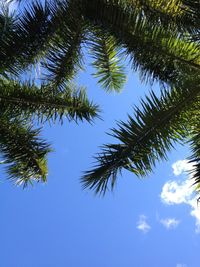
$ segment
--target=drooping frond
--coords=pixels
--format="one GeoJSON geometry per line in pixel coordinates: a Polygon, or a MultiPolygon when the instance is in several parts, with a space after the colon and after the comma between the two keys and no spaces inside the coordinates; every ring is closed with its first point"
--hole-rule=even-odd
{"type": "MultiPolygon", "coordinates": [[[[41,39],[39,34],[35,34],[31,50],[36,54],[27,57],[32,60],[38,57],[44,50],[48,52],[45,66],[49,72],[49,78],[58,84],[71,79],[76,71],[81,65],[81,43],[83,40],[85,26],[89,21],[90,27],[95,26],[101,27],[117,40],[118,45],[125,48],[128,55],[132,58],[133,68],[140,71],[143,78],[155,79],[165,82],[172,82],[175,78],[178,72],[179,64],[188,64],[195,68],[199,68],[199,49],[196,45],[181,38],[179,32],[175,30],[174,32],[163,27],[162,23],[156,23],[146,14],[148,10],[154,10],[156,15],[159,11],[173,17],[172,14],[179,14],[180,1],[176,0],[170,0],[166,5],[165,1],[134,1],[130,0],[122,1],[115,0],[109,1],[104,0],[92,1],[85,0],[79,1],[64,1],[47,1],[45,7],[37,3],[30,5],[31,9],[24,13],[21,20],[23,23],[17,23],[17,30],[21,43],[28,43],[24,40],[32,40],[33,36],[29,34],[30,29],[33,33],[32,24],[33,19],[38,21],[38,27],[43,34],[41,39]],[[176,53],[181,49],[181,54],[176,53]],[[26,35],[23,34],[26,29],[26,35]]],[[[26,48],[23,44],[22,48],[25,54],[23,60],[26,61],[27,52],[31,48],[26,48]]],[[[13,63],[9,65],[15,67],[15,71],[20,68],[20,64],[15,66],[13,63]]],[[[3,54],[7,55],[10,48],[8,45],[8,50],[3,54]]],[[[17,51],[17,56],[23,52],[17,51]]],[[[13,40],[17,40],[13,34],[13,40]]],[[[11,42],[13,48],[15,44],[11,42]]]]}
{"type": "Polygon", "coordinates": [[[103,31],[98,29],[97,28],[92,36],[91,34],[91,43],[90,41],[91,47],[90,54],[94,60],[93,65],[96,69],[94,77],[98,78],[98,83],[107,91],[117,91],[117,92],[121,91],[126,80],[125,68],[122,63],[123,58],[120,56],[120,52],[118,46],[117,48],[116,42],[114,38],[103,31]]]}
{"type": "Polygon", "coordinates": [[[39,130],[34,130],[29,126],[24,126],[26,125],[18,120],[8,120],[7,114],[1,114],[0,119],[0,152],[3,157],[4,161],[3,161],[7,166],[7,172],[10,179],[15,180],[17,184],[22,184],[25,186],[30,182],[36,181],[40,181],[45,182],[47,174],[46,157],[48,152],[50,151],[49,146],[47,143],[39,138],[39,130]]]}
{"type": "Polygon", "coordinates": [[[147,9],[151,10],[148,12],[153,12],[153,10],[155,10],[154,12],[159,14],[159,12],[165,14],[173,16],[171,17],[181,16],[182,12],[183,12],[182,7],[182,1],[178,0],[171,0],[167,1],[163,0],[149,0],[145,1],[141,0],[129,0],[126,2],[135,3],[136,8],[138,5],[138,8],[143,8],[143,10],[147,15],[148,10],[147,9]]]}
{"type": "MultiPolygon", "coordinates": [[[[196,47],[189,45],[193,58],[185,58],[186,53],[182,54],[179,58],[176,51],[173,50],[176,44],[175,40],[180,37],[179,32],[175,30],[173,35],[166,32],[166,29],[161,22],[165,14],[170,18],[181,17],[180,20],[184,20],[181,14],[191,14],[192,10],[190,1],[171,0],[166,2],[162,0],[158,1],[128,0],[113,0],[109,1],[105,0],[91,1],[87,0],[77,1],[46,1],[44,6],[35,1],[16,24],[17,28],[16,32],[10,36],[10,39],[17,41],[5,45],[4,58],[2,60],[6,65],[5,57],[12,51],[10,61],[6,63],[11,67],[14,66],[16,55],[29,64],[36,58],[49,48],[48,58],[46,66],[53,74],[52,79],[58,80],[58,83],[65,79],[69,79],[80,65],[80,44],[83,32],[82,26],[89,20],[93,24],[101,26],[114,36],[119,44],[127,48],[127,52],[134,60],[134,68],[140,68],[143,76],[148,76],[162,80],[167,81],[173,76],[175,76],[177,71],[177,62],[191,65],[199,69],[196,52],[192,51],[196,47]],[[159,14],[155,24],[154,17],[159,14]],[[18,51],[19,44],[21,44],[20,50],[18,51]],[[154,60],[148,60],[149,56],[154,60]],[[49,46],[51,42],[51,49],[49,46]]],[[[22,67],[19,61],[14,70],[10,69],[13,72],[22,67]]],[[[181,40],[179,47],[183,46],[183,40],[181,40]]],[[[190,19],[195,16],[189,16],[190,19]]]]}
{"type": "Polygon", "coordinates": [[[180,38],[179,33],[175,32],[167,31],[160,26],[152,23],[137,12],[127,10],[126,6],[116,4],[116,1],[99,0],[96,3],[89,1],[84,10],[86,19],[88,19],[92,24],[101,26],[106,31],[114,36],[120,46],[124,47],[128,56],[132,58],[133,69],[140,71],[143,78],[147,78],[151,80],[157,80],[165,82],[173,82],[176,80],[180,65],[185,64],[195,69],[200,69],[199,62],[199,48],[197,44],[187,41],[186,39],[180,38]]]}
{"type": "Polygon", "coordinates": [[[63,123],[63,119],[66,118],[69,120],[76,120],[74,121],[83,120],[92,121],[98,114],[99,109],[98,106],[89,101],[85,92],[84,88],[76,88],[75,85],[70,86],[66,86],[64,91],[54,95],[53,85],[47,84],[43,85],[39,88],[35,85],[28,82],[20,84],[19,82],[10,80],[0,80],[0,111],[5,110],[14,117],[29,118],[36,118],[39,122],[51,121],[55,122],[57,120],[63,123]]]}
{"type": "MultiPolygon", "coordinates": [[[[0,10],[0,39],[1,43],[0,54],[5,53],[4,49],[5,50],[3,46],[9,42],[10,36],[14,33],[15,29],[15,23],[16,19],[14,15],[15,14],[9,14],[9,11],[8,6],[2,6],[0,10]]],[[[7,76],[6,75],[5,70],[1,65],[0,70],[1,75],[7,76]]]]}
{"type": "Polygon", "coordinates": [[[192,127],[190,118],[191,116],[190,111],[197,108],[195,104],[200,90],[198,83],[198,76],[195,84],[190,89],[191,78],[185,79],[184,86],[170,91],[163,91],[160,100],[152,91],[150,96],[141,102],[142,108],[143,109],[135,108],[135,115],[133,119],[130,115],[127,123],[121,122],[118,125],[119,129],[113,129],[112,134],[116,138],[121,142],[118,144],[112,144],[104,146],[101,153],[97,154],[95,167],[93,170],[86,172],[82,179],[84,186],[93,189],[98,193],[105,193],[109,183],[113,189],[117,178],[123,168],[131,171],[140,177],[151,171],[157,160],[166,159],[168,150],[172,148],[174,143],[186,137],[191,126],[192,127]]]}
{"type": "MultiPolygon", "coordinates": [[[[156,25],[160,25],[166,29],[172,29],[177,30],[182,33],[187,31],[191,32],[199,22],[198,16],[194,16],[193,9],[190,4],[191,1],[171,0],[166,1],[164,0],[146,0],[148,1],[140,0],[129,0],[123,1],[124,6],[126,2],[127,9],[132,10],[136,10],[140,12],[144,17],[156,25]]],[[[197,2],[196,0],[192,2],[197,2]]]]}
{"type": "Polygon", "coordinates": [[[47,77],[50,81],[54,83],[58,86],[67,81],[70,81],[81,67],[82,65],[82,60],[81,45],[84,40],[85,32],[85,24],[83,20],[79,9],[75,2],[71,1],[64,1],[61,5],[60,1],[51,8],[52,24],[56,24],[58,25],[55,37],[51,39],[52,44],[46,57],[44,65],[48,72],[47,77]]]}
{"type": "Polygon", "coordinates": [[[13,74],[17,74],[29,66],[29,64],[33,64],[38,57],[43,53],[48,45],[49,40],[52,35],[52,30],[51,25],[49,22],[49,10],[47,6],[43,6],[39,2],[35,1],[20,17],[16,17],[14,23],[12,23],[12,29],[7,33],[7,24],[3,24],[6,28],[6,35],[3,30],[0,34],[2,34],[1,40],[0,55],[0,65],[2,70],[9,72],[13,74]]]}

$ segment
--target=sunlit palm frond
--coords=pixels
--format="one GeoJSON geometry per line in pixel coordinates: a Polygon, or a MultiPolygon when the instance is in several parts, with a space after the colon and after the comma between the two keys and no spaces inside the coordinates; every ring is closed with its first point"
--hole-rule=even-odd
{"type": "Polygon", "coordinates": [[[92,64],[96,71],[93,76],[98,79],[98,83],[107,91],[117,91],[117,92],[121,91],[126,80],[125,68],[122,62],[124,58],[120,55],[121,51],[117,46],[116,42],[114,38],[103,31],[99,29],[96,29],[91,36],[90,40],[91,47],[90,54],[94,60],[92,64]]]}
{"type": "Polygon", "coordinates": [[[86,19],[92,24],[101,26],[106,31],[116,38],[118,45],[126,49],[127,56],[131,57],[133,70],[139,70],[143,78],[151,80],[157,80],[169,83],[173,83],[177,76],[180,65],[185,64],[195,69],[200,69],[199,62],[199,46],[196,44],[181,37],[177,31],[169,31],[158,25],[153,24],[139,13],[136,11],[129,12],[128,8],[116,4],[116,1],[107,2],[107,1],[102,0],[95,3],[88,2],[88,4],[84,10],[86,19]]]}
{"type": "Polygon", "coordinates": [[[0,121],[0,151],[3,158],[4,162],[7,166],[6,170],[10,179],[14,180],[18,184],[23,184],[25,187],[29,182],[38,181],[46,181],[47,172],[46,157],[50,149],[48,144],[39,137],[39,130],[33,130],[30,126],[26,126],[24,122],[17,120],[10,120],[6,113],[1,114],[0,121]]]}
{"type": "Polygon", "coordinates": [[[0,80],[0,99],[1,111],[3,110],[7,112],[13,116],[11,117],[31,118],[35,118],[40,122],[51,121],[55,122],[57,120],[63,123],[63,119],[66,118],[69,120],[76,120],[74,121],[83,120],[92,121],[97,114],[99,109],[98,106],[89,101],[85,92],[84,88],[77,88],[73,85],[67,87],[64,92],[61,92],[55,95],[53,92],[53,85],[48,84],[42,85],[39,89],[35,84],[28,82],[19,84],[19,82],[10,80],[0,80]]]}

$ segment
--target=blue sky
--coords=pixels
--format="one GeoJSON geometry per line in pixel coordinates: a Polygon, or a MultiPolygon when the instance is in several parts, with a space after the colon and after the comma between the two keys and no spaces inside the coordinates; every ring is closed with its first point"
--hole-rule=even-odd
{"type": "MultiPolygon", "coordinates": [[[[137,178],[131,173],[124,171],[123,176],[119,178],[114,192],[108,192],[103,198],[95,196],[93,192],[87,190],[83,191],[79,180],[83,172],[92,166],[92,156],[99,151],[99,146],[114,140],[104,133],[116,125],[116,120],[127,120],[127,113],[131,114],[133,105],[139,103],[139,99],[150,90],[148,86],[141,85],[137,73],[128,72],[128,82],[121,94],[106,94],[89,74],[93,71],[89,67],[86,73],[80,73],[79,82],[87,87],[90,98],[100,104],[102,120],[96,120],[94,125],[84,123],[78,125],[66,122],[62,127],[58,125],[51,127],[47,125],[42,133],[53,145],[54,151],[49,157],[49,175],[47,184],[39,184],[24,190],[20,187],[13,186],[1,171],[0,192],[0,237],[0,267],[80,267],[150,267],[199,267],[200,233],[200,209],[191,190],[191,183],[183,172],[191,168],[186,159],[189,152],[187,148],[178,146],[169,155],[169,161],[158,164],[153,173],[146,178],[141,180],[137,178]]],[[[158,93],[158,86],[152,88],[158,93]]]]}

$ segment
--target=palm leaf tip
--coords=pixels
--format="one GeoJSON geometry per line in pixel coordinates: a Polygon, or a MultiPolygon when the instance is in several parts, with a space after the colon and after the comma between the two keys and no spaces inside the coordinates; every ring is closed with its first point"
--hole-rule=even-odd
{"type": "Polygon", "coordinates": [[[125,164],[124,160],[122,159],[119,160],[119,155],[123,149],[124,148],[120,145],[106,145],[104,146],[103,147],[103,152],[98,154],[95,158],[96,163],[95,161],[94,167],[92,170],[85,172],[85,173],[81,179],[82,184],[84,189],[88,188],[94,190],[95,193],[105,195],[106,191],[110,190],[112,191],[116,185],[117,177],[119,175],[121,175],[122,167],[123,163],[125,164]],[[117,151],[119,153],[114,153],[117,151]]]}
{"type": "Polygon", "coordinates": [[[83,189],[87,189],[86,188],[94,190],[95,194],[105,195],[106,191],[110,190],[109,189],[113,190],[115,185],[115,180],[116,182],[117,175],[115,172],[111,173],[102,172],[102,174],[99,170],[99,173],[91,171],[89,171],[85,173],[85,174],[81,179],[81,181],[83,185],[83,189]]]}

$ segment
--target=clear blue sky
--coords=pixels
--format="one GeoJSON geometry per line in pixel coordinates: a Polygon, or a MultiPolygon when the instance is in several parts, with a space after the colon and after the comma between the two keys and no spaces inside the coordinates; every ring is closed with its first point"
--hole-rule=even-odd
{"type": "MultiPolygon", "coordinates": [[[[108,192],[104,198],[95,196],[92,191],[82,191],[79,179],[83,171],[91,167],[93,154],[99,151],[98,147],[106,142],[113,141],[111,137],[104,133],[116,125],[116,120],[126,120],[127,114],[132,112],[132,106],[138,103],[139,99],[150,88],[142,86],[138,79],[138,75],[130,72],[127,84],[121,94],[106,94],[88,74],[92,71],[89,69],[87,73],[82,73],[79,79],[80,83],[87,86],[90,98],[99,103],[102,109],[102,120],[96,120],[94,126],[84,123],[79,125],[66,123],[62,126],[45,127],[44,135],[53,145],[55,151],[49,156],[49,176],[47,184],[39,184],[24,190],[11,184],[1,171],[0,197],[0,267],[144,267],[200,267],[200,211],[191,192],[191,185],[182,172],[190,167],[185,160],[189,151],[181,146],[169,154],[169,161],[158,164],[153,174],[141,181],[129,172],[124,172],[122,177],[119,177],[114,193],[108,192]]],[[[158,91],[157,86],[153,89],[158,91]]]]}

